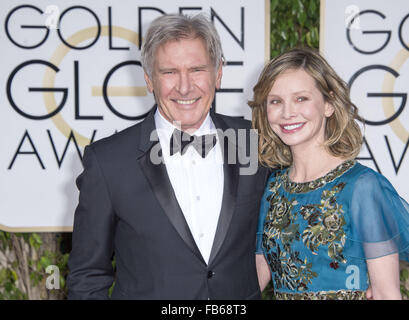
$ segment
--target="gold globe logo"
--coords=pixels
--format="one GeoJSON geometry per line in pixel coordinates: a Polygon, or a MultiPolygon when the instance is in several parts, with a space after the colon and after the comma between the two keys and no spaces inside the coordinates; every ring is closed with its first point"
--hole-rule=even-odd
{"type": "MultiPolygon", "coordinates": [[[[51,118],[56,127],[64,136],[68,138],[72,132],[75,137],[77,142],[80,146],[84,147],[90,143],[90,139],[71,128],[70,126],[60,113],[58,113],[51,118]]],[[[113,86],[108,88],[107,92],[108,96],[147,96],[147,90],[145,86],[123,86],[117,87],[113,86]]],[[[77,32],[67,39],[67,42],[74,46],[75,46],[89,39],[94,38],[98,31],[96,27],[90,27],[77,32]]],[[[122,27],[116,26],[112,26],[112,36],[115,37],[124,39],[137,46],[139,45],[138,38],[138,33],[122,27]]],[[[57,47],[50,59],[49,62],[58,67],[66,56],[72,49],[63,43],[57,47]]],[[[43,97],[47,111],[50,113],[57,109],[57,104],[54,93],[55,92],[43,92],[43,97]]],[[[46,88],[53,88],[55,84],[56,74],[53,69],[47,69],[44,74],[43,85],[46,88]]],[[[92,96],[102,96],[102,87],[92,87],[92,96]]],[[[101,26],[101,36],[109,36],[109,26],[101,26]]]]}

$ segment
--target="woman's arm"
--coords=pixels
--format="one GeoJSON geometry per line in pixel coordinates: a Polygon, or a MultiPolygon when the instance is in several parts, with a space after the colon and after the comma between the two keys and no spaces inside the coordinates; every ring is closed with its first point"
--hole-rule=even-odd
{"type": "Polygon", "coordinates": [[[261,292],[263,291],[270,281],[271,279],[271,275],[269,267],[267,262],[263,254],[256,254],[256,264],[258,279],[259,284],[261,292]]]}
{"type": "Polygon", "coordinates": [[[376,300],[401,300],[399,273],[399,255],[397,253],[374,259],[368,259],[367,263],[370,281],[371,291],[370,289],[366,297],[376,300]]]}

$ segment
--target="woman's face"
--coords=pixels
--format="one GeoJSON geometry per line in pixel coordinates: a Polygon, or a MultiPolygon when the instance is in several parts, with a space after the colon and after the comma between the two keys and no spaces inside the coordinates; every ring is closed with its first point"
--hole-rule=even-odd
{"type": "Polygon", "coordinates": [[[299,150],[304,150],[309,147],[321,147],[325,139],[325,128],[326,118],[332,115],[334,109],[332,105],[325,101],[323,96],[317,87],[315,81],[307,72],[302,69],[291,69],[284,72],[277,77],[267,97],[267,118],[272,129],[282,142],[290,147],[293,152],[299,150]]]}

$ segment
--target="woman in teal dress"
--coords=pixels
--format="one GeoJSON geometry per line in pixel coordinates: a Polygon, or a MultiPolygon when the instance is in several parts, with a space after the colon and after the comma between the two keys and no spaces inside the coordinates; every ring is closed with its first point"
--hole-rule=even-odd
{"type": "Polygon", "coordinates": [[[262,164],[274,169],[268,181],[261,203],[257,239],[256,262],[261,290],[272,280],[275,299],[400,299],[399,259],[408,260],[409,242],[409,207],[385,177],[354,160],[361,148],[362,134],[356,121],[359,117],[356,106],[350,101],[348,87],[319,53],[311,49],[294,49],[275,58],[264,68],[254,89],[254,98],[249,103],[253,113],[253,127],[259,131],[259,159],[262,164]]]}

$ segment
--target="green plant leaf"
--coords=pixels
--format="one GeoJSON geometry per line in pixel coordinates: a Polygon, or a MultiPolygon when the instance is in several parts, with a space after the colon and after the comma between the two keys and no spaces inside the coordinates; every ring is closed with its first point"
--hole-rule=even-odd
{"type": "Polygon", "coordinates": [[[409,278],[409,270],[407,269],[402,269],[400,272],[400,281],[406,282],[409,278]]]}

